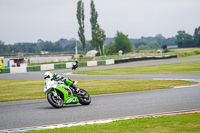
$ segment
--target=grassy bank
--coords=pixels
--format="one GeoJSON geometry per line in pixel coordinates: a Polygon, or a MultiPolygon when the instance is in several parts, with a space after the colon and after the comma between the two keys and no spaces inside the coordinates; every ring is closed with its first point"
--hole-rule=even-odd
{"type": "Polygon", "coordinates": [[[186,57],[191,56],[200,55],[200,48],[180,48],[176,49],[170,49],[170,51],[174,52],[176,54],[180,57],[186,57]]]}
{"type": "MultiPolygon", "coordinates": [[[[129,92],[160,89],[171,88],[177,86],[190,85],[196,83],[191,81],[171,80],[160,80],[140,79],[100,79],[102,80],[96,79],[78,79],[79,82],[77,86],[81,88],[86,89],[91,95],[104,94],[114,93],[129,92]]],[[[46,97],[43,92],[44,80],[42,79],[36,79],[32,80],[20,79],[2,80],[1,78],[0,83],[1,81],[0,88],[0,102],[5,101],[23,100],[36,99],[41,99],[46,98],[46,97]]]]}
{"type": "Polygon", "coordinates": [[[193,62],[176,63],[172,64],[154,65],[148,66],[134,67],[126,68],[108,69],[99,70],[83,71],[78,71],[73,73],[77,74],[81,74],[96,75],[112,75],[129,74],[154,74],[171,73],[200,73],[200,61],[195,61],[193,62]]]}
{"type": "Polygon", "coordinates": [[[194,114],[186,114],[182,115],[166,116],[159,117],[139,118],[127,120],[122,120],[109,123],[101,124],[97,124],[81,126],[71,127],[65,128],[53,129],[37,131],[27,131],[30,133],[65,133],[95,133],[134,133],[184,133],[198,133],[200,130],[200,116],[199,112],[194,114]]]}

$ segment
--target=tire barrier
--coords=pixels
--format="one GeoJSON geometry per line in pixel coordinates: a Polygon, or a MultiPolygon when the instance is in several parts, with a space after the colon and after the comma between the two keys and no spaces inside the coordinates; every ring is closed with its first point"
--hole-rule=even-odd
{"type": "Polygon", "coordinates": [[[41,71],[41,67],[39,66],[27,66],[27,72],[36,71],[41,71]]]}
{"type": "Polygon", "coordinates": [[[53,70],[54,68],[54,64],[47,64],[45,65],[41,65],[41,71],[46,70],[53,70]]]}
{"type": "MultiPolygon", "coordinates": [[[[177,55],[167,55],[163,56],[156,56],[154,57],[150,56],[144,57],[126,58],[118,59],[116,60],[112,59],[100,61],[87,61],[80,62],[78,63],[78,67],[96,66],[105,65],[109,65],[123,63],[139,61],[150,60],[155,60],[166,59],[177,58],[177,55]]],[[[72,68],[72,66],[74,62],[68,62],[66,63],[52,64],[48,64],[37,66],[18,67],[14,67],[8,68],[0,69],[0,73],[21,73],[35,71],[44,71],[48,70],[61,69],[72,68]]]]}
{"type": "Polygon", "coordinates": [[[0,69],[1,73],[10,73],[10,68],[3,68],[5,69],[0,69]]]}
{"type": "Polygon", "coordinates": [[[87,61],[87,66],[97,66],[97,61],[87,61]]]}
{"type": "Polygon", "coordinates": [[[168,55],[164,55],[166,56],[159,56],[151,57],[153,56],[141,57],[131,58],[127,58],[119,59],[115,60],[115,64],[124,63],[137,61],[152,60],[166,59],[177,58],[177,55],[170,55],[172,56],[168,55]]]}
{"type": "Polygon", "coordinates": [[[27,68],[25,67],[11,67],[10,69],[10,73],[23,73],[27,72],[27,68]]]}
{"type": "Polygon", "coordinates": [[[106,65],[110,65],[115,64],[115,60],[113,59],[108,59],[110,60],[106,60],[106,65]]]}
{"type": "Polygon", "coordinates": [[[66,63],[66,68],[72,68],[73,64],[73,62],[70,62],[66,63]]]}
{"type": "Polygon", "coordinates": [[[97,65],[99,66],[102,65],[106,65],[106,61],[97,61],[97,65]]]}
{"type": "Polygon", "coordinates": [[[54,64],[54,69],[65,69],[66,68],[66,64],[64,63],[60,64],[54,64]]]}
{"type": "Polygon", "coordinates": [[[41,70],[40,66],[27,66],[26,68],[28,73],[29,72],[40,71],[41,70]]]}
{"type": "Polygon", "coordinates": [[[86,67],[87,66],[87,62],[79,62],[78,65],[80,67],[86,67]]]}

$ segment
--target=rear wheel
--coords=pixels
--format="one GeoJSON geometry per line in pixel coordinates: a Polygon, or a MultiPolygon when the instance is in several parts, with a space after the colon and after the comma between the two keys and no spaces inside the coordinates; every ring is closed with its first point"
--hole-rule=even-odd
{"type": "Polygon", "coordinates": [[[78,96],[79,102],[83,105],[89,105],[91,102],[91,98],[88,92],[82,89],[79,90],[81,94],[85,94],[83,95],[78,96]]]}
{"type": "Polygon", "coordinates": [[[47,99],[50,104],[54,107],[57,108],[61,108],[63,105],[63,101],[58,92],[56,97],[52,94],[54,93],[50,93],[47,95],[47,99]]]}

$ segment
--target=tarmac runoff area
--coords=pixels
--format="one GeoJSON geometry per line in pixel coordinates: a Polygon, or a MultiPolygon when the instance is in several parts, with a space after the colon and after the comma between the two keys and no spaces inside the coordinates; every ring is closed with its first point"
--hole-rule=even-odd
{"type": "Polygon", "coordinates": [[[131,116],[115,118],[111,118],[99,120],[84,121],[80,122],[68,123],[57,124],[51,125],[47,125],[36,127],[29,127],[18,129],[12,129],[4,130],[0,131],[0,133],[4,133],[5,132],[9,133],[14,132],[23,132],[33,130],[40,130],[51,129],[67,127],[78,126],[88,125],[95,124],[108,123],[120,120],[124,120],[140,118],[152,117],[169,116],[176,115],[187,114],[200,113],[200,110],[194,110],[186,111],[188,110],[184,110],[182,111],[166,112],[159,114],[147,114],[143,115],[131,116]]]}

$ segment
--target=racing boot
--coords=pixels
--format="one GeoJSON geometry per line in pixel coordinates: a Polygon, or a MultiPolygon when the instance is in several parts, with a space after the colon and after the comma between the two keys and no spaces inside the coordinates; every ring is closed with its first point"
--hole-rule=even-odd
{"type": "Polygon", "coordinates": [[[71,85],[72,89],[73,87],[75,91],[75,95],[85,98],[88,98],[88,95],[84,92],[80,90],[80,89],[75,86],[76,83],[74,83],[71,85]]]}
{"type": "Polygon", "coordinates": [[[75,86],[73,82],[70,86],[71,87],[74,89],[76,94],[78,95],[82,94],[80,92],[80,89],[75,86]]]}

